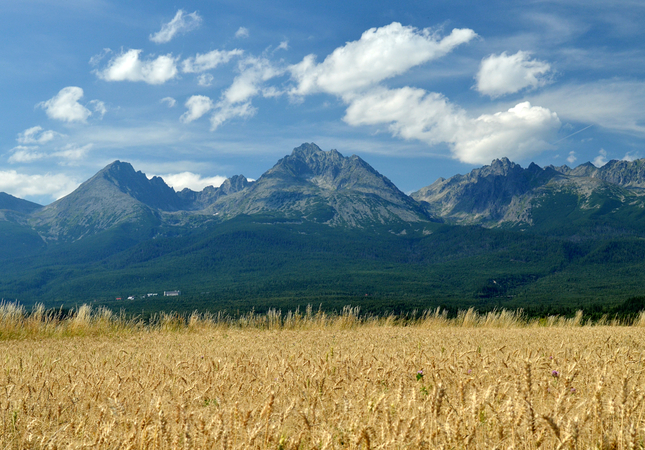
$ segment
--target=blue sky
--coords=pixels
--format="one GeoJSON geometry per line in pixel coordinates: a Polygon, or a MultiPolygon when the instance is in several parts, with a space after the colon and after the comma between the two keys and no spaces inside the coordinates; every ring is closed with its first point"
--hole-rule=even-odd
{"type": "Polygon", "coordinates": [[[335,148],[345,155],[358,154],[408,194],[441,178],[467,172],[504,155],[522,165],[576,165],[590,160],[599,166],[611,159],[645,158],[645,3],[641,1],[486,1],[329,1],[312,5],[299,1],[196,1],[24,0],[0,3],[0,131],[0,190],[44,205],[68,193],[107,164],[119,158],[149,175],[160,175],[177,190],[187,187],[198,190],[238,173],[255,179],[302,142],[314,142],[326,151],[335,148]]]}

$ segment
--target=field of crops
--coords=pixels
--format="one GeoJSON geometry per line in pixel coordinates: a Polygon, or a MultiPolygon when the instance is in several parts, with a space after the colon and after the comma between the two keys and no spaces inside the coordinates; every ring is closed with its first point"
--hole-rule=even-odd
{"type": "Polygon", "coordinates": [[[360,320],[349,313],[334,319],[267,317],[233,323],[194,319],[185,324],[168,319],[153,326],[123,325],[105,312],[92,318],[88,315],[62,325],[39,317],[25,319],[5,313],[0,355],[0,448],[99,448],[330,449],[467,448],[532,449],[643,448],[645,419],[644,414],[645,326],[583,326],[575,320],[554,320],[526,325],[509,316],[488,320],[471,316],[452,321],[436,316],[405,324],[394,320],[360,320]],[[8,333],[12,326],[31,330],[30,334],[8,333]]]}

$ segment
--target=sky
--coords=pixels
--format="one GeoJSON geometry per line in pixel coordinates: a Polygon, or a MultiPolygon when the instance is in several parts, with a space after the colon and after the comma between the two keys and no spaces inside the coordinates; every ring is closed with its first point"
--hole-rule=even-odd
{"type": "Polygon", "coordinates": [[[225,1],[25,0],[0,3],[0,191],[45,205],[63,197],[114,160],[126,161],[149,176],[160,176],[176,190],[218,186],[225,178],[240,174],[254,180],[303,142],[314,142],[324,150],[336,149],[346,156],[359,155],[408,194],[434,182],[506,157],[526,168],[529,164],[576,166],[589,160],[598,167],[613,159],[645,158],[645,4],[642,0],[480,1],[440,0],[359,2],[350,0],[321,2],[246,0],[225,1]]]}

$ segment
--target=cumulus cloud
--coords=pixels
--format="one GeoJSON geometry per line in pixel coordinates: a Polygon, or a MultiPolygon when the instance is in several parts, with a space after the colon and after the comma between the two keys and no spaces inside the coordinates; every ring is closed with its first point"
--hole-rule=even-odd
{"type": "Polygon", "coordinates": [[[568,158],[567,156],[567,161],[571,164],[573,164],[577,159],[577,157],[575,155],[575,151],[570,151],[569,154],[568,158]]]}
{"type": "Polygon", "coordinates": [[[272,62],[265,58],[250,57],[240,61],[238,66],[240,73],[234,80],[231,86],[224,92],[223,96],[225,101],[232,104],[246,101],[260,92],[262,83],[272,78],[282,75],[284,71],[274,66],[272,62]]]}
{"type": "Polygon", "coordinates": [[[8,162],[13,164],[16,163],[28,163],[33,161],[38,160],[46,156],[46,154],[38,151],[38,147],[34,146],[18,146],[12,149],[12,155],[8,158],[8,162]]]}
{"type": "Polygon", "coordinates": [[[219,187],[227,178],[223,176],[203,177],[201,175],[190,172],[183,172],[181,173],[162,175],[161,176],[167,184],[175,189],[176,191],[180,191],[185,188],[188,188],[194,191],[200,191],[208,186],[219,187]]]}
{"type": "Polygon", "coordinates": [[[509,55],[505,52],[499,55],[494,54],[482,60],[476,79],[477,80],[476,89],[481,93],[493,98],[518,92],[526,88],[534,89],[544,85],[549,81],[547,75],[551,70],[551,66],[546,62],[530,59],[531,53],[519,51],[513,55],[509,55]]]}
{"type": "Polygon", "coordinates": [[[221,64],[227,63],[234,57],[243,55],[243,50],[237,49],[229,51],[214,50],[205,54],[198,54],[194,57],[186,58],[182,63],[182,71],[186,73],[197,73],[202,72],[216,68],[216,67],[221,64]]]}
{"type": "Polygon", "coordinates": [[[186,33],[195,29],[201,25],[202,19],[196,12],[188,14],[184,11],[180,9],[169,23],[163,24],[160,31],[149,36],[149,39],[154,42],[159,44],[168,42],[173,39],[176,35],[186,33]]]}
{"type": "Polygon", "coordinates": [[[105,104],[103,101],[95,100],[93,100],[89,102],[89,103],[97,114],[99,114],[101,119],[102,119],[107,111],[105,104]]]}
{"type": "Polygon", "coordinates": [[[299,63],[288,67],[292,77],[297,84],[291,91],[292,95],[300,96],[320,92],[343,96],[371,87],[386,79],[402,74],[413,67],[443,56],[459,45],[466,43],[476,37],[476,33],[469,29],[453,29],[450,35],[442,38],[428,29],[421,30],[395,22],[387,26],[366,30],[359,40],[351,42],[335,50],[321,63],[316,63],[316,56],[312,54],[307,56],[299,63]]]}
{"type": "Polygon", "coordinates": [[[345,122],[353,126],[387,124],[392,133],[405,139],[415,139],[434,145],[441,143],[449,144],[454,157],[463,162],[475,164],[485,164],[496,158],[503,156],[520,159],[533,155],[551,147],[549,141],[560,126],[560,122],[556,114],[545,108],[534,106],[527,102],[521,103],[506,111],[490,114],[484,114],[476,118],[470,118],[464,110],[450,103],[443,95],[415,88],[406,87],[392,90],[377,88],[353,99],[346,111],[345,122]]]}
{"type": "Polygon", "coordinates": [[[68,144],[61,148],[49,152],[40,150],[38,146],[18,146],[12,149],[12,154],[7,161],[13,164],[18,163],[29,163],[35,161],[49,158],[50,159],[55,158],[59,159],[59,164],[67,165],[84,158],[93,146],[91,143],[81,146],[74,144],[68,144]]]}
{"type": "Polygon", "coordinates": [[[78,102],[84,95],[82,88],[73,86],[63,88],[55,97],[36,105],[42,108],[50,118],[67,122],[86,122],[87,118],[93,113],[78,102]]]}
{"type": "Polygon", "coordinates": [[[614,79],[580,84],[565,84],[561,86],[551,88],[547,91],[529,98],[532,103],[539,104],[556,111],[563,120],[596,125],[605,128],[619,131],[645,134],[645,88],[645,82],[626,80],[614,79]]]}
{"type": "Polygon", "coordinates": [[[209,97],[201,95],[193,95],[186,101],[185,105],[188,110],[181,116],[180,120],[184,123],[189,123],[200,118],[201,117],[213,108],[213,101],[209,97]]]}
{"type": "Polygon", "coordinates": [[[631,162],[635,160],[641,158],[636,154],[632,154],[631,152],[627,152],[623,157],[622,160],[631,162]]]}
{"type": "Polygon", "coordinates": [[[164,103],[170,108],[174,107],[176,105],[176,101],[174,98],[170,97],[165,97],[160,100],[161,103],[164,103]]]}
{"type": "Polygon", "coordinates": [[[240,74],[236,77],[231,85],[222,95],[220,100],[215,106],[216,111],[211,118],[211,129],[215,130],[224,122],[235,117],[247,118],[253,116],[257,110],[251,105],[251,100],[254,96],[261,95],[268,97],[274,97],[281,94],[274,87],[264,88],[263,84],[267,81],[283,74],[284,70],[277,67],[270,61],[263,57],[249,57],[239,62],[238,67],[240,74]]]}
{"type": "Polygon", "coordinates": [[[244,27],[241,27],[236,31],[235,36],[237,38],[245,38],[249,37],[249,31],[248,29],[244,27]]]}
{"type": "Polygon", "coordinates": [[[453,144],[453,153],[461,162],[478,163],[483,164],[501,156],[506,156],[512,159],[523,159],[551,148],[550,142],[561,125],[556,113],[540,106],[533,106],[528,102],[523,102],[506,111],[493,114],[484,114],[473,120],[469,120],[463,130],[463,134],[455,136],[454,141],[447,141],[453,144]]]}
{"type": "Polygon", "coordinates": [[[36,126],[28,129],[18,134],[17,142],[21,144],[43,144],[48,142],[52,140],[58,136],[63,136],[61,134],[51,130],[44,131],[42,127],[36,126]]]}
{"type": "Polygon", "coordinates": [[[141,81],[154,85],[161,84],[176,77],[178,73],[177,64],[178,58],[173,57],[172,54],[162,55],[154,59],[140,60],[141,49],[131,49],[112,58],[104,69],[95,71],[98,77],[106,81],[130,81],[134,82],[141,81]]]}
{"type": "Polygon", "coordinates": [[[8,171],[0,171],[0,191],[6,192],[18,197],[23,198],[33,196],[51,196],[53,201],[68,194],[78,187],[80,183],[73,179],[63,174],[30,175],[18,172],[14,170],[8,171]]]}
{"type": "Polygon", "coordinates": [[[211,85],[214,79],[213,75],[206,73],[198,75],[198,85],[205,87],[207,87],[211,85]]]}
{"type": "Polygon", "coordinates": [[[52,153],[51,156],[61,158],[64,160],[63,164],[68,164],[72,162],[78,161],[86,157],[88,153],[94,145],[90,143],[82,146],[75,144],[68,144],[62,148],[52,153]]]}
{"type": "Polygon", "coordinates": [[[95,67],[99,65],[102,60],[109,54],[113,51],[109,48],[104,48],[102,52],[91,57],[89,61],[90,65],[95,67]]]}
{"type": "Polygon", "coordinates": [[[592,162],[595,166],[599,168],[603,166],[608,162],[607,157],[607,151],[601,148],[599,151],[599,153],[596,157],[592,162]]]}
{"type": "Polygon", "coordinates": [[[233,105],[225,103],[220,103],[216,112],[211,117],[211,130],[213,131],[226,121],[235,117],[244,118],[252,117],[258,111],[252,105],[250,101],[241,104],[233,105]]]}

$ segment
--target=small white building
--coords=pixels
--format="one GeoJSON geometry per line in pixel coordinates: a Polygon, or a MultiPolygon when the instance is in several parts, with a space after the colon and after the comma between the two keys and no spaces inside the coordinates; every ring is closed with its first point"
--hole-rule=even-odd
{"type": "Polygon", "coordinates": [[[173,290],[175,291],[164,291],[164,296],[178,296],[182,293],[178,290],[173,290]]]}

